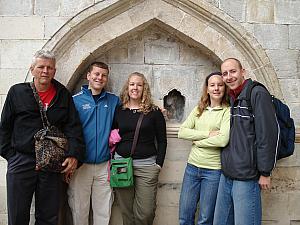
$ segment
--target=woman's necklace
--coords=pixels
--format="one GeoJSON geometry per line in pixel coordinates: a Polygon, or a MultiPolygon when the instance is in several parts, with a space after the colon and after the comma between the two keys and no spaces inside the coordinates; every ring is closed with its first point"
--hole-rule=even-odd
{"type": "Polygon", "coordinates": [[[128,107],[132,113],[137,113],[139,109],[139,107],[137,106],[133,106],[129,105],[128,107]]]}

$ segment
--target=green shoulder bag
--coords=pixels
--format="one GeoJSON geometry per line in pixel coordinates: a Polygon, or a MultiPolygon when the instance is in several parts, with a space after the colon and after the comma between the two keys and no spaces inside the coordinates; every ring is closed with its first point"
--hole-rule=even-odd
{"type": "Polygon", "coordinates": [[[135,150],[138,138],[140,128],[143,118],[144,114],[142,113],[141,113],[137,123],[134,136],[133,145],[132,145],[130,157],[122,159],[111,159],[110,168],[110,183],[111,187],[116,188],[124,188],[131,187],[134,185],[133,166],[133,161],[132,156],[135,150]]]}

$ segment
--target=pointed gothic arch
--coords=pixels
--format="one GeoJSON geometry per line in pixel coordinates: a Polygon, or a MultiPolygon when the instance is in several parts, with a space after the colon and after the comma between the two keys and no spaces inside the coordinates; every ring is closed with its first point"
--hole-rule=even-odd
{"type": "Polygon", "coordinates": [[[260,81],[266,85],[273,94],[282,98],[282,94],[276,74],[265,52],[255,38],[240,25],[226,14],[203,0],[123,0],[121,1],[109,1],[105,6],[100,2],[82,11],[70,20],[45,44],[44,48],[54,51],[57,55],[57,62],[58,72],[56,76],[60,81],[72,89],[81,73],[85,70],[87,64],[103,52],[108,50],[118,41],[133,32],[145,29],[151,24],[155,23],[165,29],[189,43],[208,50],[216,59],[220,61],[228,57],[234,57],[239,58],[244,66],[249,72],[249,76],[260,81]]]}

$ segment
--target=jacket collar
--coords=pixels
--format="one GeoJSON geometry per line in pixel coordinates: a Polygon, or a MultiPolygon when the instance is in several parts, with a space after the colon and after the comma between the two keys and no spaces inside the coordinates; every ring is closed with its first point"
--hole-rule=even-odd
{"type": "Polygon", "coordinates": [[[231,90],[229,91],[229,95],[233,100],[237,99],[240,94],[244,88],[248,80],[244,80],[244,81],[240,86],[233,90],[231,90]]]}
{"type": "MultiPolygon", "coordinates": [[[[82,87],[82,91],[86,94],[92,97],[92,92],[91,91],[88,87],[88,85],[83,85],[82,87]]],[[[107,93],[105,89],[103,89],[100,95],[100,98],[103,98],[106,94],[107,93]]]]}

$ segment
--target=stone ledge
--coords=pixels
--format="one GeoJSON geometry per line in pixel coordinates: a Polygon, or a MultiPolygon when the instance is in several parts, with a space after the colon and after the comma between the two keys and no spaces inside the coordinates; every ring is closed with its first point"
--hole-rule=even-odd
{"type": "MultiPolygon", "coordinates": [[[[177,138],[178,131],[180,126],[180,124],[167,124],[167,134],[168,138],[177,138]]],[[[300,143],[300,128],[296,128],[296,136],[295,143],[300,143]]]]}

